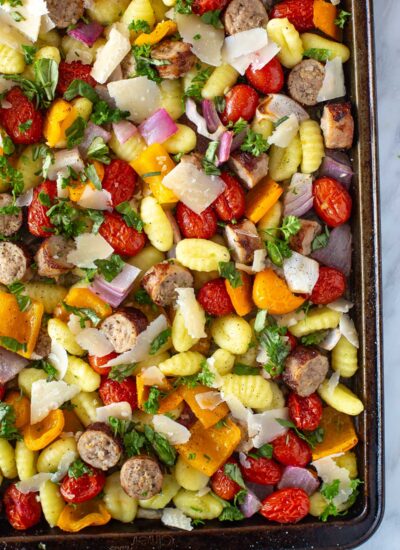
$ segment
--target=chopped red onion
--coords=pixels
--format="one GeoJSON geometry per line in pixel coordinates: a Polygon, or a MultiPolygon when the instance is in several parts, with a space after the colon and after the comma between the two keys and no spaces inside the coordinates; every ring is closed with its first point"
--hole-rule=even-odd
{"type": "Polygon", "coordinates": [[[246,482],[246,488],[250,490],[256,495],[258,499],[262,501],[274,491],[274,486],[272,485],[261,485],[256,483],[250,482],[246,482]]]}
{"type": "Polygon", "coordinates": [[[22,369],[28,365],[28,360],[24,358],[17,354],[0,347],[0,384],[4,384],[9,381],[13,379],[22,369]]]}
{"type": "Polygon", "coordinates": [[[207,124],[208,131],[212,133],[216,131],[222,124],[216,108],[214,102],[211,100],[206,99],[202,101],[202,112],[207,124]]]}
{"type": "Polygon", "coordinates": [[[67,31],[67,34],[77,40],[90,47],[92,47],[101,34],[103,33],[104,27],[97,22],[93,21],[89,23],[79,22],[74,28],[67,31]]]}
{"type": "Polygon", "coordinates": [[[246,518],[250,518],[259,511],[262,505],[261,502],[253,492],[247,489],[247,493],[242,504],[240,506],[241,511],[246,518]]]}
{"type": "Polygon", "coordinates": [[[110,282],[104,281],[106,280],[99,276],[96,277],[90,287],[93,292],[98,295],[113,307],[118,307],[127,296],[132,288],[133,284],[141,270],[137,268],[126,263],[121,272],[110,282]]]}
{"type": "Polygon", "coordinates": [[[333,229],[330,234],[327,246],[316,251],[311,254],[311,257],[323,264],[329,267],[335,268],[343,272],[347,276],[349,276],[351,269],[352,237],[350,226],[348,224],[344,224],[333,229]]]}
{"type": "Polygon", "coordinates": [[[310,471],[305,468],[291,466],[287,466],[284,471],[282,477],[277,486],[278,489],[287,488],[300,488],[304,490],[309,496],[313,494],[318,488],[320,484],[318,480],[310,471]]]}
{"type": "Polygon", "coordinates": [[[241,146],[245,139],[247,134],[247,129],[244,129],[233,137],[233,138],[231,146],[231,152],[232,152],[236,150],[241,146]]]}
{"type": "Polygon", "coordinates": [[[149,146],[150,145],[156,143],[162,143],[178,131],[178,127],[167,111],[163,108],[159,109],[143,122],[139,125],[139,131],[149,146]]]}
{"type": "Polygon", "coordinates": [[[93,140],[97,137],[102,137],[105,143],[106,143],[110,140],[111,136],[110,132],[107,131],[103,128],[97,125],[90,121],[89,122],[86,127],[83,140],[79,145],[79,149],[86,152],[89,148],[93,140]]]}
{"type": "Polygon", "coordinates": [[[291,182],[284,197],[284,215],[287,216],[289,215],[300,216],[306,213],[313,206],[312,183],[312,176],[301,174],[295,174],[292,178],[291,182]]]}
{"type": "Polygon", "coordinates": [[[122,145],[132,137],[139,131],[134,124],[127,120],[122,120],[116,123],[113,123],[112,127],[118,142],[122,145]]]}
{"type": "Polygon", "coordinates": [[[233,132],[227,131],[222,134],[219,145],[218,154],[218,165],[222,164],[225,162],[227,162],[230,156],[231,148],[233,140],[233,132]]]}
{"type": "Polygon", "coordinates": [[[207,138],[211,140],[216,140],[225,132],[225,127],[221,124],[215,132],[209,132],[205,118],[198,113],[196,104],[193,99],[188,98],[186,101],[185,110],[187,118],[194,124],[195,124],[198,134],[207,138]]]}
{"type": "Polygon", "coordinates": [[[327,150],[319,171],[319,177],[324,176],[331,177],[342,183],[345,188],[348,189],[351,183],[353,175],[350,159],[346,153],[338,151],[331,151],[327,150]]]}

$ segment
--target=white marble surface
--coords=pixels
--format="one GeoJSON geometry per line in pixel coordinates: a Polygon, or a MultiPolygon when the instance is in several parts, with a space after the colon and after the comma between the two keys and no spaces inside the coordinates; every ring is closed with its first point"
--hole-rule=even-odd
{"type": "Polygon", "coordinates": [[[400,299],[398,270],[400,263],[400,256],[398,220],[400,209],[400,58],[399,24],[400,20],[400,0],[374,0],[375,16],[376,61],[378,92],[378,112],[380,163],[381,215],[383,254],[384,339],[386,440],[386,509],[383,521],[379,529],[371,539],[359,548],[363,550],[374,550],[378,548],[385,550],[400,550],[400,509],[399,505],[400,483],[400,433],[399,410],[400,380],[400,353],[399,336],[400,314],[400,299]]]}

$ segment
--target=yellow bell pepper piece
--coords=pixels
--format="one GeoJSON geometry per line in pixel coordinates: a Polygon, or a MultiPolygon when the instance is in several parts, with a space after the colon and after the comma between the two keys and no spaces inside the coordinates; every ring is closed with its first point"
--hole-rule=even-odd
{"type": "Polygon", "coordinates": [[[71,126],[78,116],[78,113],[75,107],[63,99],[57,99],[51,106],[47,113],[44,125],[43,133],[46,139],[47,145],[50,147],[55,147],[65,141],[66,137],[65,132],[71,126]]]}
{"type": "Polygon", "coordinates": [[[104,525],[110,521],[111,517],[102,501],[96,500],[90,500],[82,503],[71,505],[66,505],[61,513],[57,522],[57,527],[66,532],[77,532],[89,526],[97,526],[104,525]]]}
{"type": "Polygon", "coordinates": [[[99,297],[88,288],[71,288],[68,293],[65,299],[65,303],[71,306],[79,308],[88,308],[93,310],[101,319],[105,319],[107,317],[112,314],[112,310],[111,306],[99,297]]]}
{"type": "Polygon", "coordinates": [[[221,403],[212,410],[206,409],[202,409],[196,399],[196,395],[202,393],[211,392],[210,388],[203,386],[199,386],[192,388],[183,385],[180,389],[184,399],[194,414],[205,428],[208,428],[214,425],[220,420],[224,418],[229,412],[229,408],[225,403],[221,403]]]}
{"type": "Polygon", "coordinates": [[[147,44],[154,45],[160,42],[163,38],[172,34],[177,31],[177,26],[175,22],[171,21],[164,21],[159,23],[151,33],[143,33],[138,36],[135,41],[134,44],[139,46],[147,44]]]}
{"type": "MultiPolygon", "coordinates": [[[[92,189],[96,189],[94,183],[89,179],[88,182],[82,183],[80,181],[76,181],[73,185],[67,186],[67,189],[69,193],[70,200],[74,202],[78,202],[80,200],[83,193],[88,184],[92,189]]],[[[92,162],[95,168],[97,175],[102,183],[104,177],[105,171],[104,165],[99,162],[95,160],[92,162]]]]}
{"type": "Polygon", "coordinates": [[[173,192],[162,184],[163,179],[175,166],[175,164],[164,147],[161,144],[155,143],[145,149],[141,155],[130,164],[139,175],[149,186],[152,193],[160,204],[173,204],[179,201],[173,192]]]}
{"type": "Polygon", "coordinates": [[[26,426],[23,433],[24,437],[24,442],[27,448],[32,451],[37,451],[46,447],[60,435],[63,430],[65,422],[64,416],[62,410],[53,410],[41,421],[35,424],[26,426]]]}

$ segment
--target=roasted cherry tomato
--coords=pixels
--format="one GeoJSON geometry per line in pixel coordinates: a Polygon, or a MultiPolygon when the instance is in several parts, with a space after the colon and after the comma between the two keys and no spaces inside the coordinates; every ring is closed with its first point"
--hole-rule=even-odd
{"type": "Polygon", "coordinates": [[[233,306],[225,285],[224,278],[217,278],[207,282],[199,291],[197,298],[202,307],[209,315],[222,316],[235,312],[233,306]]]}
{"type": "MultiPolygon", "coordinates": [[[[211,478],[211,487],[214,493],[219,497],[225,500],[232,500],[235,496],[241,489],[239,485],[228,476],[224,473],[224,469],[225,465],[223,465],[215,472],[211,478]]],[[[235,459],[231,458],[226,463],[235,464],[239,467],[238,463],[235,459]]]]}
{"type": "Polygon", "coordinates": [[[0,401],[2,401],[5,395],[6,389],[5,385],[4,384],[0,384],[0,401]]]}
{"type": "Polygon", "coordinates": [[[220,10],[221,11],[226,7],[230,0],[194,0],[192,6],[192,11],[198,15],[202,15],[207,12],[210,11],[220,10]]]}
{"type": "Polygon", "coordinates": [[[283,470],[281,465],[280,465],[272,459],[266,458],[264,457],[254,458],[250,456],[246,456],[246,462],[250,464],[246,466],[241,465],[241,470],[244,480],[262,485],[276,485],[281,479],[283,470]]]}
{"type": "Polygon", "coordinates": [[[290,393],[288,400],[288,405],[290,417],[298,429],[303,430],[312,431],[318,428],[321,420],[323,408],[321,398],[315,393],[306,397],[302,397],[294,393],[290,393]]]}
{"type": "Polygon", "coordinates": [[[270,13],[270,19],[277,18],[287,18],[295,27],[300,32],[305,32],[314,29],[313,12],[314,0],[285,0],[275,5],[270,13]]]}
{"type": "Polygon", "coordinates": [[[97,83],[91,75],[92,66],[84,64],[79,61],[75,61],[69,62],[61,61],[59,65],[59,77],[58,81],[57,90],[58,94],[63,95],[66,91],[72,82],[77,79],[81,80],[94,87],[97,83]]]}
{"type": "Polygon", "coordinates": [[[220,220],[227,221],[240,220],[244,215],[246,207],[245,196],[245,192],[244,190],[236,178],[225,172],[220,175],[226,186],[224,192],[214,201],[213,206],[220,220]]]}
{"type": "Polygon", "coordinates": [[[39,110],[37,110],[33,102],[28,99],[19,87],[14,87],[5,94],[4,101],[9,103],[12,106],[8,108],[0,108],[0,122],[2,126],[14,143],[21,144],[31,144],[39,142],[42,138],[43,118],[39,110]]]}
{"type": "Polygon", "coordinates": [[[102,490],[106,481],[106,477],[103,471],[90,467],[92,473],[85,473],[77,478],[67,475],[63,480],[60,486],[60,492],[65,501],[72,503],[81,503],[90,500],[98,495],[102,490]]]}
{"type": "Polygon", "coordinates": [[[259,97],[256,91],[251,86],[244,84],[237,84],[227,94],[225,98],[226,102],[225,108],[222,114],[222,120],[224,124],[228,124],[230,122],[235,122],[241,118],[249,122],[254,117],[259,101],[259,97]]]}
{"type": "Polygon", "coordinates": [[[133,378],[127,378],[120,382],[110,379],[103,379],[99,389],[99,394],[105,406],[107,405],[124,401],[128,402],[131,406],[132,410],[136,410],[138,408],[136,384],[133,378]]]}
{"type": "Polygon", "coordinates": [[[290,345],[290,351],[292,351],[297,347],[298,343],[296,337],[294,336],[289,332],[287,332],[285,336],[288,340],[288,344],[290,345]]]}
{"type": "Polygon", "coordinates": [[[51,229],[54,227],[46,214],[50,207],[45,205],[40,201],[39,196],[41,194],[47,195],[50,199],[52,205],[57,194],[57,187],[55,182],[47,180],[34,189],[32,201],[28,208],[28,227],[30,233],[38,237],[47,237],[51,236],[51,229]]]}
{"type": "Polygon", "coordinates": [[[322,177],[314,181],[313,189],[314,203],[313,201],[314,208],[319,217],[330,227],[336,227],[341,225],[346,222],[350,218],[352,206],[352,200],[350,195],[343,185],[335,179],[328,177],[322,177]]]}
{"type": "Polygon", "coordinates": [[[253,69],[251,65],[246,71],[246,77],[248,81],[255,89],[264,94],[279,93],[283,87],[284,83],[284,73],[281,65],[278,59],[275,57],[263,67],[257,70],[253,69]]]}
{"type": "Polygon", "coordinates": [[[112,198],[112,203],[114,207],[123,202],[130,200],[134,194],[137,180],[137,175],[133,168],[124,160],[114,159],[109,165],[105,167],[105,172],[102,184],[102,188],[109,192],[112,198]]]}
{"type": "Polygon", "coordinates": [[[263,516],[269,520],[278,522],[279,523],[296,523],[305,517],[309,513],[310,505],[309,497],[303,489],[297,488],[285,488],[277,491],[266,497],[262,504],[260,512],[263,516]]]}
{"type": "Polygon", "coordinates": [[[297,436],[293,431],[289,430],[287,433],[280,436],[272,441],[273,449],[273,457],[282,464],[289,466],[305,467],[311,460],[312,456],[311,450],[308,444],[297,436]]]}
{"type": "Polygon", "coordinates": [[[104,221],[100,227],[99,232],[112,247],[116,253],[125,256],[133,256],[139,253],[146,243],[146,237],[144,232],[139,232],[134,228],[127,225],[121,215],[114,213],[106,213],[104,221]]]}
{"type": "Polygon", "coordinates": [[[340,298],[345,293],[346,287],[346,276],[340,271],[331,267],[320,266],[318,279],[313,289],[310,299],[314,304],[328,304],[340,298]]]}
{"type": "Polygon", "coordinates": [[[111,360],[117,357],[118,353],[112,352],[110,354],[100,357],[92,355],[88,355],[88,360],[90,365],[94,371],[103,376],[108,376],[109,372],[111,371],[111,367],[102,367],[106,364],[111,360]]]}
{"type": "Polygon", "coordinates": [[[176,218],[180,231],[185,238],[190,238],[209,239],[214,236],[217,230],[217,217],[211,207],[208,208],[199,215],[192,211],[192,210],[182,203],[178,203],[176,211],[176,218]]]}
{"type": "Polygon", "coordinates": [[[15,484],[11,484],[6,490],[4,494],[4,501],[5,511],[9,522],[14,529],[19,530],[26,530],[40,522],[41,515],[41,506],[37,499],[37,493],[32,492],[25,494],[20,492],[17,488],[15,484]]]}

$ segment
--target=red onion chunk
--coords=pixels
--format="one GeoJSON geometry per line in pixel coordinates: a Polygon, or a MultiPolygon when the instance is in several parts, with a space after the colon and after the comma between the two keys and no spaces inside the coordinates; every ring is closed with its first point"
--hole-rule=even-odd
{"type": "Polygon", "coordinates": [[[206,121],[208,131],[212,133],[216,131],[222,124],[218,114],[217,110],[213,101],[206,99],[202,101],[202,109],[203,115],[206,121]]]}
{"type": "Polygon", "coordinates": [[[243,143],[246,137],[247,133],[247,129],[245,129],[240,132],[234,136],[232,141],[231,148],[231,152],[232,152],[238,149],[243,143]]]}
{"type": "Polygon", "coordinates": [[[274,491],[274,486],[272,485],[261,485],[256,483],[250,482],[246,482],[246,487],[247,489],[252,491],[260,501],[262,501],[274,491]]]}
{"type": "Polygon", "coordinates": [[[318,488],[320,484],[318,480],[310,471],[305,468],[291,466],[287,466],[284,471],[282,477],[277,486],[278,489],[287,488],[300,488],[304,490],[309,496],[313,494],[318,488]]]}
{"type": "Polygon", "coordinates": [[[311,254],[311,257],[326,266],[335,268],[343,272],[347,276],[349,276],[351,269],[352,237],[350,226],[348,224],[344,224],[333,229],[330,234],[327,246],[316,251],[311,254]]]}
{"type": "Polygon", "coordinates": [[[0,384],[4,384],[9,381],[13,379],[22,369],[28,365],[28,361],[22,357],[17,354],[0,347],[0,384]]]}
{"type": "Polygon", "coordinates": [[[83,141],[80,143],[79,148],[80,150],[87,151],[93,141],[97,137],[101,137],[106,144],[111,138],[111,134],[103,128],[97,125],[90,121],[87,125],[84,135],[83,141]]]}
{"type": "Polygon", "coordinates": [[[67,31],[67,34],[77,40],[90,47],[92,47],[96,41],[103,32],[104,29],[102,25],[95,21],[89,23],[79,22],[74,28],[67,31]]]}
{"type": "Polygon", "coordinates": [[[241,511],[246,518],[250,518],[259,511],[262,505],[260,500],[257,497],[251,490],[247,490],[247,493],[242,504],[240,506],[241,511]]]}
{"type": "Polygon", "coordinates": [[[230,156],[231,148],[233,140],[233,132],[227,130],[221,137],[219,145],[218,154],[218,165],[222,164],[228,161],[230,156]]]}
{"type": "Polygon", "coordinates": [[[324,176],[331,177],[342,183],[345,188],[348,189],[351,183],[353,175],[353,169],[352,171],[350,160],[347,154],[339,151],[331,151],[327,150],[319,171],[319,177],[324,176]]]}
{"type": "Polygon", "coordinates": [[[121,272],[110,282],[105,281],[102,277],[96,277],[91,285],[90,289],[113,307],[118,307],[127,296],[132,288],[133,284],[140,272],[141,271],[137,268],[126,263],[121,272]]]}
{"type": "Polygon", "coordinates": [[[291,215],[300,216],[306,213],[311,208],[313,203],[312,186],[312,179],[310,176],[301,174],[295,174],[292,179],[291,183],[284,197],[284,215],[286,216],[291,215]]]}
{"type": "Polygon", "coordinates": [[[112,125],[116,138],[121,145],[122,145],[137,133],[138,130],[134,124],[126,120],[122,120],[112,125]]]}
{"type": "Polygon", "coordinates": [[[159,109],[143,122],[139,127],[139,131],[149,146],[154,143],[162,143],[178,131],[178,127],[165,109],[159,109]]]}

